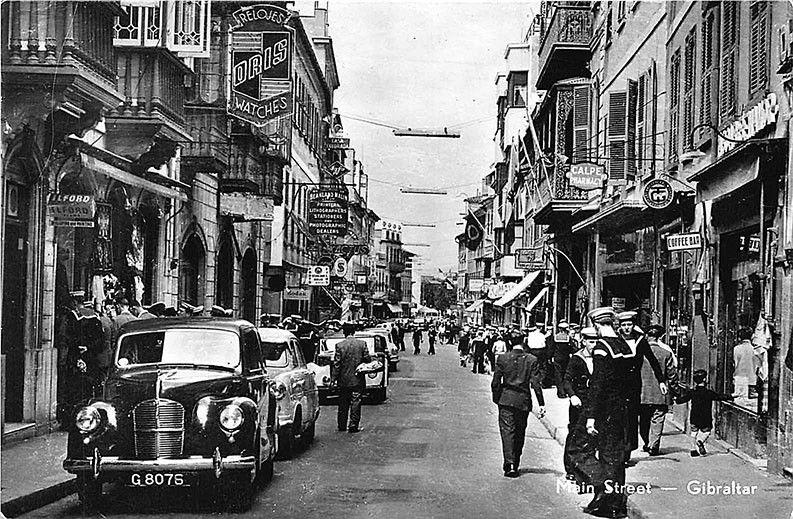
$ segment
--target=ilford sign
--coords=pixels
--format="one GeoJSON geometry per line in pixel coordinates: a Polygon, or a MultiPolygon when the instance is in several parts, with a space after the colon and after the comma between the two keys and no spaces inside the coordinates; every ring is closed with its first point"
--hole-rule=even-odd
{"type": "Polygon", "coordinates": [[[240,9],[233,14],[235,24],[231,28],[231,58],[230,91],[228,109],[229,114],[257,126],[262,126],[272,119],[290,115],[293,109],[292,87],[291,83],[293,54],[294,29],[285,25],[291,16],[291,12],[276,6],[266,5],[259,5],[240,9]]]}
{"type": "Polygon", "coordinates": [[[722,132],[724,136],[732,140],[718,139],[718,157],[722,156],[740,143],[732,141],[744,141],[753,137],[770,125],[776,122],[779,109],[776,94],[770,93],[767,97],[725,128],[722,132]]]}

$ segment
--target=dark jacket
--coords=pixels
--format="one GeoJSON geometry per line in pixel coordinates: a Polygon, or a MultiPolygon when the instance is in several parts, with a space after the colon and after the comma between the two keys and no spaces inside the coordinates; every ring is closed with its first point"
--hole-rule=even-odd
{"type": "Polygon", "coordinates": [[[468,355],[470,350],[470,339],[467,334],[463,334],[459,339],[458,346],[458,350],[461,355],[468,355]]]}
{"type": "Polygon", "coordinates": [[[576,396],[583,402],[588,402],[589,384],[591,375],[585,359],[583,355],[578,352],[572,355],[568,364],[564,377],[564,392],[567,397],[576,396]]]}
{"type": "Polygon", "coordinates": [[[672,390],[677,387],[678,381],[678,375],[674,363],[672,353],[654,343],[650,343],[650,347],[655,357],[660,364],[663,377],[669,389],[666,395],[662,394],[657,380],[649,362],[643,362],[641,370],[642,383],[641,400],[641,404],[668,405],[672,405],[672,390]]]}
{"type": "Polygon", "coordinates": [[[351,338],[346,338],[345,340],[336,345],[334,356],[334,379],[338,384],[339,387],[360,387],[365,386],[365,375],[356,375],[355,372],[359,364],[371,362],[371,359],[368,348],[365,342],[359,339],[351,338]]]}
{"type": "Polygon", "coordinates": [[[509,406],[525,411],[532,411],[531,389],[534,390],[539,405],[544,406],[544,402],[536,357],[518,348],[513,349],[497,357],[491,387],[493,402],[500,406],[509,406]]]}

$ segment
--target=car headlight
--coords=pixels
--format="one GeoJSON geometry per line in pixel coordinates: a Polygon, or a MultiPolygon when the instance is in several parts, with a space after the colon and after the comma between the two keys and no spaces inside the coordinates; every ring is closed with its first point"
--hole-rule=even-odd
{"type": "Polygon", "coordinates": [[[79,431],[86,434],[93,432],[98,428],[101,420],[101,417],[97,409],[91,406],[82,407],[76,414],[75,425],[79,431]]]}
{"type": "Polygon", "coordinates": [[[235,404],[230,404],[225,407],[220,414],[220,423],[223,428],[227,430],[236,430],[242,425],[244,418],[241,408],[235,404]]]}
{"type": "Polygon", "coordinates": [[[279,382],[280,383],[276,383],[273,387],[273,392],[276,399],[281,399],[285,396],[287,392],[287,388],[284,384],[279,382]]]}

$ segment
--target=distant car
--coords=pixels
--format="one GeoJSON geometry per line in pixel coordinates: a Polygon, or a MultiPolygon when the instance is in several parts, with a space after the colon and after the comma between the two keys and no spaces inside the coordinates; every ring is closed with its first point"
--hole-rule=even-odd
{"type": "MultiPolygon", "coordinates": [[[[386,400],[389,375],[387,356],[387,345],[385,339],[378,334],[372,334],[364,332],[355,333],[355,338],[366,342],[371,358],[380,360],[383,364],[385,370],[374,373],[367,373],[366,378],[366,384],[365,395],[370,396],[377,402],[382,402],[386,400]]],[[[320,340],[320,348],[315,363],[310,364],[309,368],[315,373],[320,399],[337,394],[337,389],[330,387],[331,377],[331,368],[336,345],[344,340],[343,336],[337,335],[320,340]]]]}
{"type": "Polygon", "coordinates": [[[383,337],[387,344],[386,353],[387,359],[390,371],[398,371],[399,355],[399,348],[393,341],[391,337],[390,329],[379,328],[366,329],[360,332],[356,333],[356,337],[358,333],[369,334],[375,334],[383,337]]]}
{"type": "Polygon", "coordinates": [[[278,457],[287,458],[292,455],[299,439],[306,445],[313,441],[315,434],[315,426],[320,410],[315,374],[308,369],[297,337],[288,331],[276,328],[258,328],[267,370],[273,383],[273,391],[277,404],[278,428],[278,457]]]}
{"type": "Polygon", "coordinates": [[[213,488],[219,485],[228,498],[227,506],[245,509],[250,506],[258,482],[272,479],[277,430],[276,405],[264,363],[259,336],[255,327],[247,321],[227,319],[192,317],[151,319],[130,322],[121,327],[115,347],[112,366],[101,395],[78,409],[70,428],[64,470],[77,475],[78,492],[85,508],[91,508],[101,496],[103,482],[118,480],[127,485],[142,488],[185,487],[205,483],[213,488]]]}

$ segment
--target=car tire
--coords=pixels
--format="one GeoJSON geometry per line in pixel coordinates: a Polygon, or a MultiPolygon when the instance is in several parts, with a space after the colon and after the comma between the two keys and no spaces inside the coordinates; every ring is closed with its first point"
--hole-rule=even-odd
{"type": "Polygon", "coordinates": [[[295,438],[293,430],[294,424],[290,426],[281,426],[278,431],[278,449],[276,455],[279,460],[285,460],[289,459],[293,456],[295,449],[295,438]]]}
{"type": "Polygon", "coordinates": [[[316,427],[316,423],[312,421],[309,426],[305,428],[301,436],[301,439],[304,445],[307,446],[314,442],[316,427]]]}
{"type": "Polygon", "coordinates": [[[87,475],[78,475],[77,479],[78,495],[83,511],[87,513],[97,508],[101,500],[102,494],[102,483],[87,475]]]}

